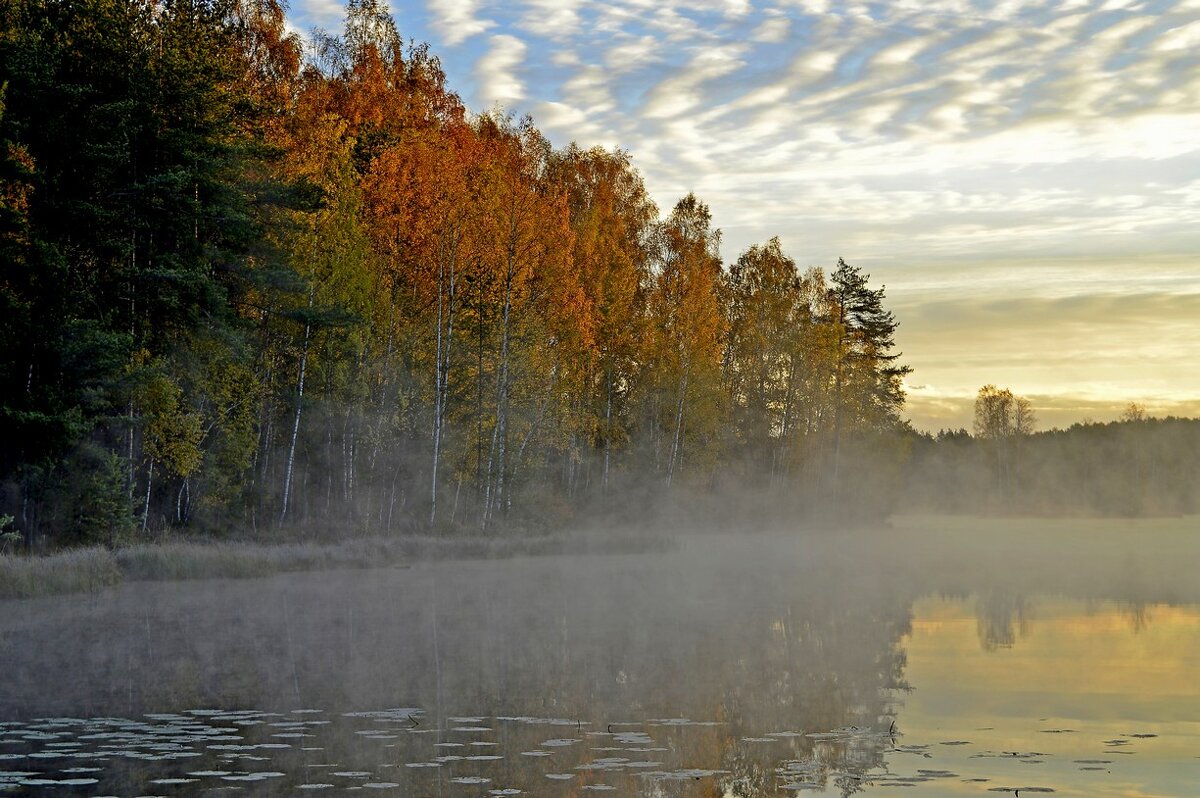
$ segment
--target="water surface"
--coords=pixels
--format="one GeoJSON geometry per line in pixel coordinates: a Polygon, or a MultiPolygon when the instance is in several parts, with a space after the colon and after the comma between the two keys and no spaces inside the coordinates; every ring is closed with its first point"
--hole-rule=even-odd
{"type": "Polygon", "coordinates": [[[366,790],[410,796],[562,795],[737,796],[855,793],[941,795],[1196,795],[1200,776],[1200,587],[1190,568],[1199,550],[1186,524],[1025,525],[912,520],[871,532],[683,538],[678,552],[425,564],[407,568],[283,575],[264,579],[128,584],[102,594],[0,603],[0,795],[338,794],[366,790]]]}

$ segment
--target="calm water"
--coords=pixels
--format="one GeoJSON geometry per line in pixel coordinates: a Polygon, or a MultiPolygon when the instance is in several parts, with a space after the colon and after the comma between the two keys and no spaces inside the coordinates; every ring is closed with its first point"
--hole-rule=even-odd
{"type": "Polygon", "coordinates": [[[1200,793],[1200,578],[1193,571],[1200,549],[1186,528],[1148,525],[1042,528],[929,529],[910,521],[887,531],[801,538],[688,538],[676,552],[638,556],[557,557],[419,565],[404,569],[286,575],[258,580],[128,585],[100,595],[0,603],[0,795],[100,795],[333,794],[368,789],[395,796],[571,795],[736,796],[855,793],[929,795],[1054,794],[1072,796],[1194,796],[1200,793]]]}

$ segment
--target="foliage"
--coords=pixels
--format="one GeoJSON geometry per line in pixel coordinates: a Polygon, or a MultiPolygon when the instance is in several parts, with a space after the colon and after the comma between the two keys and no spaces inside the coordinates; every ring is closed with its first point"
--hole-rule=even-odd
{"type": "Polygon", "coordinates": [[[813,515],[826,504],[878,514],[892,503],[909,440],[899,417],[906,369],[892,350],[896,321],[865,273],[840,261],[834,272],[800,271],[776,239],[750,249],[726,270],[709,207],[689,193],[662,219],[625,151],[553,147],[530,119],[468,114],[427,45],[406,44],[382,2],[350,2],[343,35],[320,34],[307,61],[278,0],[172,0],[168,2],[5,0],[0,33],[0,310],[0,505],[34,548],[124,542],[135,535],[282,528],[285,535],[542,530],[689,504],[694,496],[757,498],[724,506],[731,516],[777,502],[813,515]]]}

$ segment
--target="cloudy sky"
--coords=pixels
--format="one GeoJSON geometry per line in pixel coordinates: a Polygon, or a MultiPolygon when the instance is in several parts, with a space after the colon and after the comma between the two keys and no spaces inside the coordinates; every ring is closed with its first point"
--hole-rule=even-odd
{"type": "MultiPolygon", "coordinates": [[[[627,148],[663,211],[689,190],[708,202],[724,235],[723,256],[732,261],[746,247],[776,234],[799,264],[831,267],[839,256],[873,274],[902,323],[897,340],[911,366],[909,414],[918,428],[970,427],[973,394],[987,382],[1033,398],[1041,428],[1115,417],[1130,400],[1144,403],[1152,414],[1200,415],[1200,0],[894,0],[878,3],[825,0],[390,0],[402,35],[431,43],[468,107],[530,113],[553,142],[627,148]]],[[[297,29],[338,29],[343,5],[337,0],[292,0],[290,20],[297,29]]]]}

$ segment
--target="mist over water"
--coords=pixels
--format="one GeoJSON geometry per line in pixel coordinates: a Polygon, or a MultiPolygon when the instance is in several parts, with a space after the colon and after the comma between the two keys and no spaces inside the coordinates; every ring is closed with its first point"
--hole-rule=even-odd
{"type": "Polygon", "coordinates": [[[0,794],[202,795],[238,785],[256,794],[295,794],[300,787],[334,793],[370,787],[392,795],[581,794],[611,787],[619,795],[782,795],[808,792],[955,795],[1044,790],[1066,795],[1192,795],[1200,777],[1200,588],[1190,566],[1200,552],[1187,519],[1143,522],[1019,522],[911,518],[883,528],[806,534],[680,535],[674,551],[415,564],[405,568],[294,574],[259,579],[127,584],[105,593],[4,603],[0,618],[0,794]]]}

